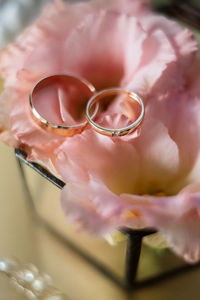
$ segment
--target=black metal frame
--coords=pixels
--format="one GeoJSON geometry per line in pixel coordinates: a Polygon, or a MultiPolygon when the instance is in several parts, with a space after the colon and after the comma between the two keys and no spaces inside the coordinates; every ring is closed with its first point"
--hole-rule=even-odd
{"type": "Polygon", "coordinates": [[[121,279],[105,266],[97,260],[92,257],[73,243],[72,241],[63,236],[54,228],[50,225],[38,215],[30,192],[28,186],[25,175],[23,167],[23,163],[24,163],[56,186],[61,189],[64,187],[65,183],[51,174],[45,169],[39,165],[35,163],[29,162],[26,158],[26,154],[22,151],[18,149],[15,149],[15,154],[17,158],[19,168],[21,175],[24,188],[31,210],[30,210],[34,218],[49,231],[76,253],[82,257],[88,262],[94,266],[98,270],[119,286],[127,290],[131,290],[135,288],[143,287],[147,285],[152,284],[159,281],[163,279],[170,278],[175,275],[181,272],[191,270],[199,266],[200,264],[192,265],[185,265],[176,268],[172,270],[166,271],[158,275],[153,276],[150,278],[138,281],[136,280],[137,270],[141,252],[142,240],[144,236],[150,235],[156,232],[155,230],[136,230],[125,228],[119,230],[127,237],[126,259],[125,262],[125,270],[124,279],[121,279]]]}

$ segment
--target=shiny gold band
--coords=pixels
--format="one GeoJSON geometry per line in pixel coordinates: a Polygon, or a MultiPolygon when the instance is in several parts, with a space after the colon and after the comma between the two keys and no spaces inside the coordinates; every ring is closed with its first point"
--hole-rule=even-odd
{"type": "MultiPolygon", "coordinates": [[[[55,79],[63,79],[73,81],[78,84],[80,84],[84,86],[84,87],[90,95],[89,99],[95,92],[95,89],[93,85],[84,79],[82,79],[69,75],[61,74],[57,74],[59,75],[54,75],[43,78],[38,81],[34,86],[31,92],[29,97],[29,101],[31,112],[31,114],[34,120],[42,129],[46,130],[51,133],[63,136],[72,136],[75,134],[82,132],[82,131],[87,124],[87,120],[81,123],[73,125],[66,126],[56,124],[48,121],[43,117],[40,114],[36,109],[34,105],[34,95],[40,90],[42,85],[43,86],[49,83],[55,79]]],[[[91,117],[93,118],[96,114],[98,110],[98,105],[96,105],[95,109],[94,109],[91,117]]]]}
{"type": "Polygon", "coordinates": [[[142,100],[136,93],[120,88],[109,88],[99,92],[92,96],[92,97],[88,102],[87,106],[86,107],[86,116],[89,123],[92,127],[95,130],[99,133],[105,135],[113,137],[118,136],[124,136],[124,135],[132,133],[141,123],[143,119],[144,115],[144,105],[142,100]],[[103,127],[99,125],[93,121],[93,116],[90,115],[91,109],[95,103],[98,103],[101,98],[106,98],[104,97],[110,96],[117,93],[120,94],[125,94],[130,98],[135,101],[140,105],[141,109],[140,115],[139,116],[136,121],[135,121],[129,125],[129,126],[117,129],[114,129],[103,127]]]}

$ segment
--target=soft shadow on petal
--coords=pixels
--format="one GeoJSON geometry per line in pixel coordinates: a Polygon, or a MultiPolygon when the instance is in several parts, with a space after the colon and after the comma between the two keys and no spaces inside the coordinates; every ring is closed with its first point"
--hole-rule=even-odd
{"type": "Polygon", "coordinates": [[[129,22],[127,17],[123,15],[119,15],[114,13],[101,11],[99,13],[88,15],[87,19],[79,26],[74,29],[67,40],[65,46],[65,67],[71,74],[81,76],[92,82],[97,89],[100,89],[112,86],[118,86],[123,76],[124,70],[123,62],[124,58],[123,48],[124,32],[126,29],[129,22]]]}
{"type": "MultiPolygon", "coordinates": [[[[89,128],[82,133],[66,140],[58,149],[57,153],[58,155],[56,165],[66,182],[73,182],[77,176],[78,181],[81,177],[86,183],[88,179],[88,175],[90,171],[97,173],[99,176],[106,184],[113,191],[117,194],[122,192],[125,190],[132,192],[136,189],[140,163],[138,154],[134,147],[134,140],[138,138],[136,133],[131,134],[129,137],[119,138],[112,138],[104,136],[89,128]],[[59,162],[59,154],[61,152],[61,159],[59,162]]],[[[113,122],[113,118],[110,118],[110,122],[113,122]]],[[[120,121],[117,115],[114,116],[120,121]]]]}
{"type": "Polygon", "coordinates": [[[165,96],[161,97],[159,100],[153,101],[149,99],[151,104],[147,105],[146,109],[147,111],[146,118],[150,117],[155,119],[161,121],[167,129],[170,137],[174,142],[177,146],[178,150],[179,162],[177,176],[173,178],[174,182],[174,191],[172,190],[172,194],[176,193],[186,185],[194,181],[198,180],[199,164],[199,157],[200,153],[199,149],[200,145],[200,139],[199,135],[200,125],[199,119],[200,109],[200,97],[196,97],[192,96],[187,92],[179,92],[175,92],[169,93],[165,96]]]}
{"type": "Polygon", "coordinates": [[[136,149],[140,156],[141,165],[140,170],[140,178],[138,181],[138,194],[151,194],[156,193],[163,192],[168,194],[179,169],[179,150],[176,144],[169,135],[167,127],[164,126],[164,124],[156,119],[154,119],[149,115],[147,115],[141,128],[141,133],[139,137],[134,144],[136,149]]]}

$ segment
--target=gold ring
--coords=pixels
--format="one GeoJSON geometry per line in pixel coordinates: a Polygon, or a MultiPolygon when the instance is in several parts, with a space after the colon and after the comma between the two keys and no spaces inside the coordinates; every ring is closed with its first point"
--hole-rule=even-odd
{"type": "MultiPolygon", "coordinates": [[[[53,122],[46,120],[44,116],[41,115],[37,107],[38,104],[36,95],[45,88],[47,88],[55,84],[59,85],[64,88],[66,88],[66,85],[69,84],[75,89],[77,93],[79,92],[81,96],[82,105],[86,105],[87,102],[95,92],[95,87],[85,79],[81,79],[70,75],[62,74],[55,74],[57,75],[52,75],[41,79],[35,84],[30,94],[29,99],[31,114],[34,120],[41,128],[50,132],[54,134],[65,136],[72,136],[83,131],[83,130],[87,124],[87,119],[83,122],[77,124],[71,125],[60,124],[56,124],[53,122]]],[[[94,108],[91,118],[95,117],[98,110],[98,105],[94,108]]],[[[48,105],[48,99],[46,99],[47,103],[48,105]]],[[[79,108],[80,111],[80,105],[79,108]]]]}
{"type": "Polygon", "coordinates": [[[143,119],[144,115],[144,105],[142,99],[135,93],[131,91],[120,88],[109,88],[104,90],[103,90],[93,95],[89,101],[88,102],[86,108],[86,116],[89,123],[92,127],[95,130],[99,133],[105,135],[113,137],[120,136],[124,136],[124,135],[132,133],[141,123],[143,119]],[[140,106],[141,107],[141,111],[138,118],[132,123],[128,126],[119,129],[102,127],[93,121],[93,116],[89,114],[91,113],[91,109],[95,103],[97,103],[100,99],[101,98],[105,97],[110,96],[117,93],[120,94],[125,94],[131,99],[137,102],[140,106]]]}

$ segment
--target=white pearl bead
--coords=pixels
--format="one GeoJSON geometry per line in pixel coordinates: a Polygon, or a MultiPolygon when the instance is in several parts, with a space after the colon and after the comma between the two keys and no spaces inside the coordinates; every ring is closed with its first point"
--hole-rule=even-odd
{"type": "Polygon", "coordinates": [[[5,258],[1,260],[0,261],[0,271],[3,272],[9,273],[10,271],[14,270],[17,265],[17,263],[14,259],[5,258]]]}
{"type": "Polygon", "coordinates": [[[28,270],[24,272],[24,279],[25,281],[30,283],[31,282],[35,279],[35,274],[32,273],[34,272],[32,272],[28,270]]]}
{"type": "Polygon", "coordinates": [[[46,287],[47,287],[47,283],[44,281],[42,277],[39,277],[37,278],[33,281],[31,287],[32,285],[33,290],[39,293],[43,292],[46,287]]]}
{"type": "Polygon", "coordinates": [[[33,273],[35,277],[36,276],[37,276],[39,272],[36,266],[32,264],[25,264],[24,267],[25,269],[33,273]]]}
{"type": "Polygon", "coordinates": [[[0,261],[0,269],[2,272],[6,272],[8,268],[8,266],[6,262],[2,261],[0,261]]]}
{"type": "Polygon", "coordinates": [[[38,274],[38,270],[35,266],[31,264],[29,264],[25,265],[19,266],[15,273],[11,274],[18,280],[20,284],[25,285],[28,283],[29,284],[34,281],[38,274]]]}

